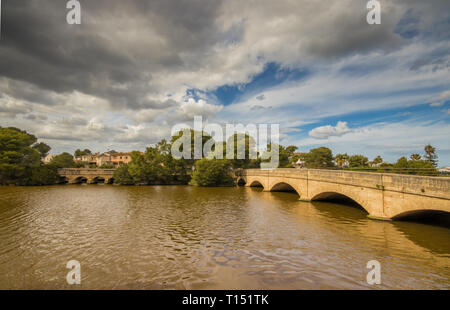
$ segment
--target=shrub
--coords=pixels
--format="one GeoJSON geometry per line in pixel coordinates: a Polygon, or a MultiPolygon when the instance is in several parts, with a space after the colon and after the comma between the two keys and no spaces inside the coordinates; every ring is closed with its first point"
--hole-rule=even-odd
{"type": "Polygon", "coordinates": [[[231,164],[229,161],[222,159],[210,159],[204,158],[195,162],[195,170],[192,175],[191,184],[199,186],[230,186],[234,185],[234,181],[231,175],[231,164]]]}

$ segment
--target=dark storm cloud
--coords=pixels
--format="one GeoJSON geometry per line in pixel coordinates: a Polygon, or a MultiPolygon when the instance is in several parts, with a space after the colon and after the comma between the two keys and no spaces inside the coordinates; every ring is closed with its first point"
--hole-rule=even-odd
{"type": "MultiPolygon", "coordinates": [[[[190,65],[182,62],[179,53],[193,53],[216,40],[214,34],[214,18],[220,3],[216,1],[114,1],[107,0],[81,1],[82,11],[82,25],[67,25],[66,20],[66,1],[42,1],[20,0],[3,2],[2,38],[0,48],[0,75],[9,78],[30,83],[40,88],[60,93],[77,91],[107,99],[114,106],[136,109],[147,107],[158,108],[162,103],[145,99],[147,95],[158,91],[152,88],[152,71],[164,69],[173,70],[181,70],[190,65]],[[133,25],[139,34],[152,33],[149,37],[141,36],[134,41],[133,46],[127,45],[128,36],[133,35],[133,25]],[[123,35],[117,34],[122,28],[128,32],[123,35]],[[139,21],[134,26],[133,20],[139,21]]],[[[29,90],[21,92],[16,89],[10,89],[16,97],[53,105],[51,98],[40,98],[29,90]]],[[[172,105],[171,100],[164,104],[172,105]]]]}
{"type": "Polygon", "coordinates": [[[342,15],[333,22],[334,28],[324,33],[318,33],[308,44],[307,50],[312,54],[320,57],[331,58],[343,56],[348,54],[363,53],[375,50],[391,51],[401,45],[403,41],[401,37],[392,31],[396,21],[388,14],[384,14],[382,23],[379,25],[369,25],[366,20],[366,12],[362,10],[360,16],[355,16],[351,13],[342,15]]]}

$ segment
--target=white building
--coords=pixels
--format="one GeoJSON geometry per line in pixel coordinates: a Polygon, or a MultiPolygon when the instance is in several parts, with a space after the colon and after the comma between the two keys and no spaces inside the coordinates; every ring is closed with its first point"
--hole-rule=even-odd
{"type": "Polygon", "coordinates": [[[450,167],[441,167],[443,168],[439,168],[438,170],[440,174],[450,174],[450,167]]]}
{"type": "Polygon", "coordinates": [[[56,155],[52,154],[49,154],[45,156],[42,160],[44,164],[49,164],[50,162],[56,155]]]}

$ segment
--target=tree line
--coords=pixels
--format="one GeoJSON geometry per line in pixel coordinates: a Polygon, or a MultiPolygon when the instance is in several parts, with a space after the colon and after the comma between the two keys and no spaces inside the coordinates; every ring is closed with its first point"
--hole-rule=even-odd
{"type": "MultiPolygon", "coordinates": [[[[136,151],[131,153],[131,162],[116,169],[114,176],[114,183],[125,185],[138,184],[142,185],[157,184],[191,184],[201,186],[221,186],[232,185],[234,181],[231,176],[231,171],[235,169],[259,168],[263,160],[261,155],[258,151],[256,158],[251,158],[250,151],[254,146],[254,141],[249,135],[237,134],[232,136],[225,142],[217,142],[213,150],[214,154],[204,154],[203,159],[194,159],[194,131],[191,129],[191,159],[177,159],[172,156],[171,151],[172,144],[182,135],[182,131],[172,137],[170,141],[162,140],[153,146],[147,147],[144,153],[136,151]],[[227,147],[232,145],[234,154],[233,159],[218,159],[212,157],[219,149],[220,145],[225,157],[227,147]],[[245,158],[238,158],[238,147],[245,145],[245,158]]],[[[74,162],[74,156],[66,152],[53,157],[49,164],[44,165],[42,159],[47,156],[51,148],[46,144],[38,141],[35,136],[23,130],[14,127],[4,128],[0,127],[0,185],[45,185],[56,184],[59,180],[57,168],[66,168],[83,167],[84,163],[74,162]]],[[[437,174],[437,157],[435,148],[428,144],[424,149],[425,153],[423,157],[419,154],[412,154],[409,159],[402,157],[392,164],[384,162],[380,156],[371,161],[363,155],[356,155],[338,154],[334,156],[329,148],[321,147],[312,149],[307,153],[296,153],[297,147],[292,145],[286,146],[268,144],[267,149],[278,147],[279,153],[278,168],[289,168],[300,159],[306,168],[326,168],[421,174],[437,174]]],[[[202,147],[213,138],[209,134],[202,132],[202,147]]],[[[76,157],[91,153],[89,149],[78,150],[74,151],[76,157]]]]}
{"type": "Polygon", "coordinates": [[[392,172],[404,174],[427,175],[438,175],[437,164],[437,155],[434,147],[429,144],[424,147],[424,156],[416,153],[410,155],[409,159],[405,157],[401,157],[394,163],[389,163],[384,161],[380,155],[370,161],[366,156],[358,154],[352,155],[345,153],[341,153],[334,156],[329,148],[323,147],[312,149],[307,153],[296,155],[294,160],[300,159],[306,168],[330,168],[352,170],[380,172],[392,172]]]}

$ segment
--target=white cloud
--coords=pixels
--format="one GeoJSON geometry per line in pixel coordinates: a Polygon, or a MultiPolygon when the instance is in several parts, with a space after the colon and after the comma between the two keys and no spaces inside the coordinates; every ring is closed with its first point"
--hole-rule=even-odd
{"type": "Polygon", "coordinates": [[[32,110],[30,106],[26,104],[26,102],[19,100],[16,99],[6,95],[1,95],[0,98],[0,115],[4,115],[9,118],[10,117],[14,117],[19,114],[25,114],[31,112],[32,110]]]}
{"type": "Polygon", "coordinates": [[[223,106],[219,105],[210,104],[205,101],[206,100],[200,99],[196,101],[192,98],[190,98],[186,101],[181,103],[174,112],[174,113],[169,116],[171,120],[180,122],[189,120],[193,121],[194,116],[202,116],[207,119],[214,116],[222,110],[223,106]]]}
{"type": "Polygon", "coordinates": [[[450,90],[442,92],[439,96],[434,97],[431,99],[430,100],[430,106],[443,106],[446,101],[450,100],[450,90]]]}
{"type": "Polygon", "coordinates": [[[309,136],[310,136],[317,139],[326,139],[332,136],[341,136],[352,131],[347,127],[347,122],[343,122],[339,121],[335,127],[328,125],[315,128],[309,132],[309,136]]]}
{"type": "Polygon", "coordinates": [[[444,163],[449,161],[445,156],[449,154],[450,150],[450,141],[448,137],[450,130],[450,124],[443,122],[416,122],[406,121],[397,123],[377,123],[362,127],[352,129],[351,132],[341,136],[330,136],[326,139],[318,139],[313,137],[292,141],[303,150],[307,147],[327,146],[331,148],[334,153],[363,154],[371,158],[381,155],[388,161],[394,161],[402,156],[408,156],[413,153],[418,153],[422,154],[424,146],[429,143],[436,147],[438,155],[444,155],[440,158],[444,163]]]}

